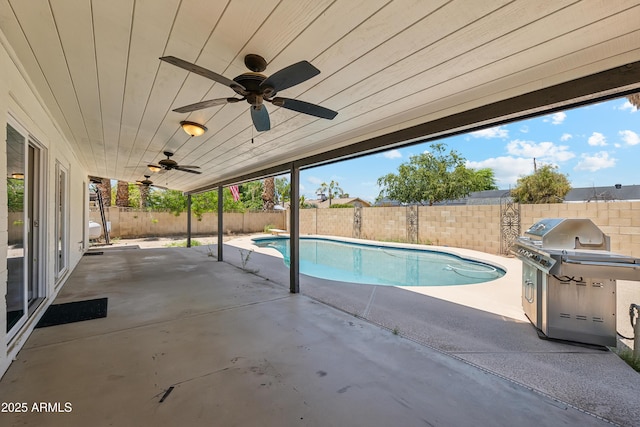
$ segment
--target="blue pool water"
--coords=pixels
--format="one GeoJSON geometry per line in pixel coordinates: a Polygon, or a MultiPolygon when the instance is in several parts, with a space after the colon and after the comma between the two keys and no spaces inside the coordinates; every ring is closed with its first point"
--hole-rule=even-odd
{"type": "MultiPolygon", "coordinates": [[[[357,283],[392,286],[444,286],[473,284],[493,280],[503,276],[505,271],[492,265],[462,258],[448,253],[428,250],[399,248],[369,244],[359,244],[324,238],[310,238],[300,237],[300,272],[307,275],[332,280],[357,283]]],[[[285,265],[289,266],[289,237],[265,237],[252,239],[257,247],[271,247],[283,254],[285,265]]]]}

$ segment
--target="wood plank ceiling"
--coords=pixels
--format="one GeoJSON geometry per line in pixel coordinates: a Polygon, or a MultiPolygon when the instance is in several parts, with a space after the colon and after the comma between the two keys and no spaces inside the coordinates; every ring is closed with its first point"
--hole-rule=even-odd
{"type": "Polygon", "coordinates": [[[559,0],[549,1],[359,0],[0,0],[0,30],[50,111],[91,175],[134,181],[149,173],[145,165],[162,160],[165,149],[173,152],[178,163],[201,166],[202,175],[173,171],[151,177],[156,183],[187,191],[384,134],[640,60],[640,1],[559,0]],[[266,76],[300,60],[309,60],[322,74],[278,94],[318,104],[339,112],[334,120],[320,119],[268,104],[272,129],[266,132],[254,131],[246,102],[213,107],[186,114],[173,113],[174,108],[208,99],[234,96],[230,88],[157,59],[170,54],[232,78],[247,71],[242,60],[247,53],[259,54],[268,61],[266,76]],[[180,120],[191,120],[208,126],[207,134],[191,138],[179,127],[180,120]]]}

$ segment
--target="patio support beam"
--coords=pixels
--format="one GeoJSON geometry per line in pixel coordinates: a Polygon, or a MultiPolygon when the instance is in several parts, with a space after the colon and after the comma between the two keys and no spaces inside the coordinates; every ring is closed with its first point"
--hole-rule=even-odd
{"type": "Polygon", "coordinates": [[[191,218],[191,210],[192,198],[191,194],[188,194],[187,197],[187,243],[186,245],[189,249],[191,246],[191,225],[192,227],[191,218]]]}
{"type": "Polygon", "coordinates": [[[218,227],[217,261],[223,261],[223,192],[224,188],[221,184],[218,188],[218,216],[217,214],[218,222],[218,227]]]}
{"type": "Polygon", "coordinates": [[[290,246],[290,293],[299,293],[299,177],[300,169],[295,162],[291,163],[290,175],[291,179],[290,188],[290,222],[289,226],[290,246]]]}

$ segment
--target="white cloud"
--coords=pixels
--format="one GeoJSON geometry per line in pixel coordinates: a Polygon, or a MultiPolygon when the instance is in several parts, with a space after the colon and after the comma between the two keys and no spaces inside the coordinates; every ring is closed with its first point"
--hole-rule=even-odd
{"type": "Polygon", "coordinates": [[[487,139],[496,138],[508,138],[508,130],[502,126],[493,127],[473,132],[469,134],[476,138],[483,138],[487,139]]]}
{"type": "Polygon", "coordinates": [[[638,108],[636,107],[627,100],[617,108],[620,110],[628,110],[632,113],[634,113],[638,111],[638,108]]]}
{"type": "Polygon", "coordinates": [[[616,163],[617,159],[609,157],[609,153],[602,151],[593,155],[583,154],[581,155],[581,159],[573,170],[583,170],[593,172],[603,169],[614,167],[616,163]]]}
{"type": "Polygon", "coordinates": [[[630,130],[624,130],[619,132],[619,134],[624,142],[628,145],[635,145],[640,144],[640,135],[630,130]]]}
{"type": "Polygon", "coordinates": [[[558,125],[563,123],[567,116],[566,113],[562,112],[558,112],[553,114],[542,120],[545,122],[550,122],[554,125],[558,125]]]}
{"type": "Polygon", "coordinates": [[[494,177],[499,188],[506,188],[510,186],[515,186],[518,178],[522,176],[531,174],[533,171],[533,159],[518,158],[510,156],[500,156],[502,157],[491,158],[477,162],[471,161],[467,161],[466,166],[473,169],[491,168],[494,172],[494,177]]]}
{"type": "Polygon", "coordinates": [[[385,158],[389,159],[402,158],[402,155],[400,151],[396,149],[394,149],[392,150],[383,152],[382,154],[385,158]]]}
{"type": "Polygon", "coordinates": [[[308,178],[307,176],[307,181],[311,183],[312,184],[316,185],[320,185],[323,181],[323,180],[314,176],[309,176],[308,178]]]}
{"type": "Polygon", "coordinates": [[[606,138],[604,135],[598,132],[593,132],[593,133],[588,139],[588,144],[591,146],[605,146],[607,145],[606,138]]]}
{"type": "Polygon", "coordinates": [[[561,141],[566,141],[572,138],[573,136],[571,134],[567,133],[563,133],[561,137],[560,138],[561,141]]]}
{"type": "Polygon", "coordinates": [[[528,133],[529,131],[529,127],[525,125],[523,125],[522,127],[521,125],[520,132],[523,133],[528,133]]]}
{"type": "Polygon", "coordinates": [[[574,153],[570,151],[568,146],[562,145],[556,145],[551,142],[542,142],[538,143],[531,141],[513,140],[507,144],[506,149],[510,155],[528,158],[535,158],[550,162],[563,162],[575,157],[574,153]]]}
{"type": "Polygon", "coordinates": [[[567,116],[566,113],[562,112],[557,112],[559,113],[555,113],[551,116],[552,124],[557,125],[561,124],[565,120],[567,116]]]}

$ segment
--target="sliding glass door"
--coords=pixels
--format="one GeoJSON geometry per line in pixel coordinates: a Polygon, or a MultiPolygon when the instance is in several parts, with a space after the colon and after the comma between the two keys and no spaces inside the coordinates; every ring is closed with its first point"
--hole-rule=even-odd
{"type": "Polygon", "coordinates": [[[41,224],[43,205],[41,198],[41,190],[43,186],[44,172],[43,150],[35,141],[31,140],[25,130],[11,121],[7,126],[6,138],[7,170],[7,188],[8,202],[7,207],[8,229],[7,269],[8,275],[6,300],[7,308],[7,330],[9,337],[13,336],[26,321],[30,309],[33,310],[42,299],[44,292],[42,285],[43,261],[41,244],[43,232],[41,224]]]}

